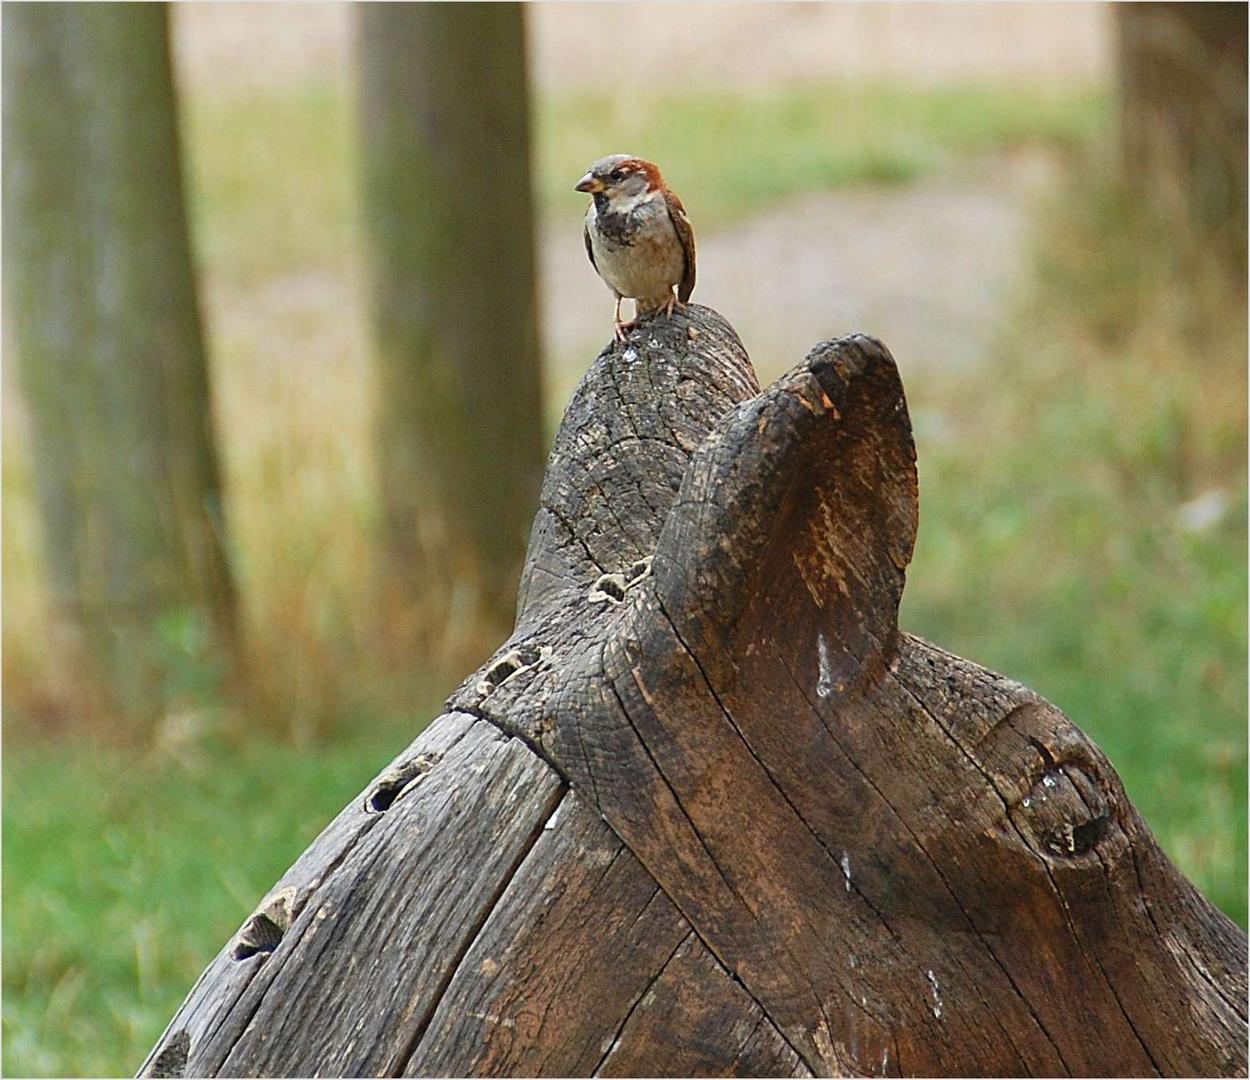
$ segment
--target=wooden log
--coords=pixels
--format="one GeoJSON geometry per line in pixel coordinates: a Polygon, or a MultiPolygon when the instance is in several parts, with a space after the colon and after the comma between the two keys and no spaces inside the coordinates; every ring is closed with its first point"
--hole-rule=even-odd
{"type": "Polygon", "coordinates": [[[504,1075],[1233,1075],[1246,1072],[1246,937],[1164,857],[1103,754],[1059,711],[1025,687],[898,630],[897,613],[917,525],[916,459],[896,365],[880,342],[858,336],[827,343],[762,394],[735,333],[715,312],[694,306],[671,319],[651,318],[601,355],[574,395],[553,449],[528,553],[515,634],[450,698],[449,712],[324,833],[266,903],[295,886],[288,928],[270,950],[235,959],[259,935],[254,921],[213,962],[143,1068],[147,1074],[504,1075]]]}

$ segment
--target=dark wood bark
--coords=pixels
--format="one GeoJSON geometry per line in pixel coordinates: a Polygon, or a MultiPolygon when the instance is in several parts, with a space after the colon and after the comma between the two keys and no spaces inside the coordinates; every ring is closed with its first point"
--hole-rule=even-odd
{"type": "Polygon", "coordinates": [[[223,550],[224,533],[209,393],[182,188],[176,111],[164,4],[16,4],[4,14],[4,252],[7,342],[14,347],[33,434],[33,461],[43,521],[50,584],[61,615],[81,632],[112,705],[129,714],[150,717],[171,706],[166,691],[188,672],[177,642],[201,634],[229,658],[234,639],[234,594],[223,550]]]}
{"type": "Polygon", "coordinates": [[[551,454],[511,639],[453,695],[445,715],[314,843],[259,911],[278,906],[287,931],[266,936],[272,952],[230,959],[257,935],[247,925],[207,970],[144,1068],[182,1063],[183,1075],[353,1071],[413,1075],[1234,1075],[1246,1071],[1246,937],[1169,864],[1105,758],[1063,714],[1023,686],[897,630],[896,615],[917,526],[917,477],[907,409],[895,364],[880,342],[856,336],[818,345],[803,363],[761,394],[734,331],[710,309],[694,307],[670,320],[657,315],[600,356],[575,393],[551,454]]]}
{"type": "Polygon", "coordinates": [[[517,4],[367,4],[360,5],[361,124],[371,301],[379,364],[378,441],[384,531],[392,590],[409,604],[420,603],[431,631],[441,636],[456,632],[447,622],[458,611],[457,625],[489,624],[492,642],[512,624],[517,580],[542,478],[544,436],[530,173],[528,102],[523,12],[517,4]]]}

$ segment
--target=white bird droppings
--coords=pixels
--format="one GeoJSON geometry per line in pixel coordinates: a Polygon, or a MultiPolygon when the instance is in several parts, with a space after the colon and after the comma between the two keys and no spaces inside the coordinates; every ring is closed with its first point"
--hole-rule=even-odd
{"type": "Polygon", "coordinates": [[[512,1018],[484,1012],[469,1012],[467,1015],[473,1019],[477,1019],[490,1024],[496,1024],[506,1028],[514,1028],[516,1025],[516,1020],[512,1018]]]}
{"type": "Polygon", "coordinates": [[[849,854],[844,851],[841,855],[840,860],[840,864],[845,880],[845,888],[848,893],[851,889],[851,868],[849,854]]]}
{"type": "Polygon", "coordinates": [[[828,644],[822,632],[818,637],[819,678],[816,688],[817,695],[822,698],[828,697],[833,690],[833,683],[828,644]]]}
{"type": "Polygon", "coordinates": [[[930,969],[926,973],[930,985],[933,998],[933,1004],[932,1009],[935,1019],[940,1019],[942,1015],[943,1005],[938,982],[934,972],[930,969]]]}
{"type": "Polygon", "coordinates": [[[556,828],[561,817],[564,805],[564,799],[557,806],[545,823],[543,827],[543,831],[549,831],[556,828]]]}

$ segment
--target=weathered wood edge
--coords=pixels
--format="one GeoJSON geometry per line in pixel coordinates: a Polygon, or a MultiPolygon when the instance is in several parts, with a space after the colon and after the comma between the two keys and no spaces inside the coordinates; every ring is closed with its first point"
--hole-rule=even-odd
{"type": "Polygon", "coordinates": [[[488,724],[477,724],[452,748],[438,766],[393,804],[382,820],[317,892],[290,930],[291,949],[284,954],[285,938],[268,963],[269,986],[250,985],[240,1011],[248,1010],[246,1025],[230,1036],[230,1049],[219,1070],[225,1074],[397,1074],[460,961],[567,791],[557,776],[518,741],[488,724]]]}
{"type": "Polygon", "coordinates": [[[479,721],[466,713],[447,712],[434,719],[375,779],[334,818],[271,889],[199,977],[139,1070],[138,1075],[188,1075],[197,1075],[195,1050],[213,1037],[225,1017],[263,965],[269,950],[259,950],[238,960],[233,955],[253,920],[259,916],[284,933],[317,888],[336,870],[360,839],[382,819],[365,804],[381,788],[388,787],[386,778],[400,776],[424,757],[422,772],[434,764],[479,721]]]}
{"type": "MultiPolygon", "coordinates": [[[[590,684],[604,674],[603,642],[621,638],[624,625],[637,620],[639,610],[655,601],[657,573],[650,567],[635,580],[627,581],[626,595],[619,606],[607,611],[603,627],[597,627],[592,636],[571,627],[596,577],[612,571],[628,571],[626,560],[646,550],[650,535],[657,537],[666,519],[665,490],[674,495],[673,475],[686,473],[677,467],[691,456],[682,445],[683,454],[677,456],[657,449],[647,461],[663,482],[644,489],[631,481],[636,511],[643,529],[620,530],[619,516],[610,522],[591,512],[586,519],[596,526],[589,538],[577,532],[584,519],[560,516],[558,501],[571,493],[552,469],[547,477],[556,494],[555,507],[543,506],[549,520],[535,522],[535,549],[541,556],[544,546],[559,549],[562,560],[556,573],[548,573],[545,587],[529,589],[516,636],[451,699],[454,706],[486,719],[521,738],[602,809],[603,805],[595,782],[603,775],[594,770],[614,763],[613,744],[587,745],[585,729],[560,732],[561,709],[571,705],[608,711],[622,707],[618,695],[623,682],[612,680],[611,700],[591,701],[587,696],[590,684]],[[552,697],[552,680],[561,676],[573,687],[564,698],[552,697]],[[519,652],[521,662],[500,667],[500,659],[519,652]],[[542,653],[543,638],[550,642],[545,657],[542,653]],[[489,676],[499,668],[499,675],[493,681],[489,676]],[[518,644],[531,647],[528,655],[518,644]]],[[[1104,897],[1103,906],[1112,909],[1120,902],[1117,918],[1128,920],[1149,917],[1157,932],[1160,926],[1175,926],[1169,919],[1192,925],[1210,925],[1210,932],[1177,943],[1175,951],[1196,979],[1204,979],[1216,1002],[1216,1012],[1244,1017],[1244,1002],[1237,1008],[1244,995],[1244,936],[1206,903],[1166,860],[1134,813],[1126,811],[1118,825],[1131,838],[1132,864],[1139,881],[1138,899],[1124,907],[1125,894],[1109,887],[1110,905],[1104,897]]],[[[854,689],[860,708],[876,684],[890,682],[890,701],[908,697],[914,702],[907,708],[930,714],[927,722],[939,726],[943,707],[950,705],[950,713],[943,721],[948,727],[942,738],[962,754],[970,744],[957,731],[963,718],[959,708],[977,700],[986,690],[985,679],[999,678],[956,658],[950,658],[970,671],[965,694],[949,693],[944,699],[940,689],[901,685],[898,679],[884,674],[894,657],[925,654],[922,645],[904,635],[892,643],[876,641],[874,635],[867,648],[885,645],[878,651],[883,667],[873,664],[875,680],[862,681],[854,689]],[[938,708],[924,698],[930,694],[937,694],[938,708]]],[[[627,393],[619,393],[619,415],[626,417],[626,427],[656,422],[638,396],[638,388],[651,356],[644,351],[642,372],[635,362],[624,380],[627,393]]],[[[1029,816],[1009,802],[1006,810],[1017,817],[1012,826],[1023,847],[1031,850],[1030,858],[1045,858],[1034,849],[1054,831],[1055,822],[1041,822],[1040,831],[1033,829],[1029,816]]],[[[720,675],[733,667],[717,670],[717,650],[703,650],[698,656],[685,649],[689,661],[696,661],[708,690],[726,694],[720,675]]],[[[592,499],[596,490],[602,499],[606,478],[618,479],[625,469],[623,459],[617,459],[602,473],[588,472],[579,497],[592,499]]],[[[831,1029],[826,1029],[826,1045],[808,1044],[808,1052],[827,1067],[841,1068],[848,1064],[844,1053],[832,1045],[831,1029]]],[[[708,318],[696,309],[685,326],[665,327],[644,342],[659,352],[672,346],[662,335],[681,330],[691,342],[690,330],[698,330],[699,320],[708,318]]],[[[1016,684],[1009,684],[1023,692],[1003,715],[988,715],[989,731],[1001,731],[1012,726],[1006,716],[1019,716],[1018,707],[1028,701],[1041,701],[1016,684]]],[[[1018,769],[1008,769],[996,780],[986,774],[993,761],[979,761],[976,768],[997,792],[989,798],[1003,798],[1003,780],[1010,772],[1012,784],[1018,783],[1018,769]]],[[[1077,773],[1064,773],[1061,778],[1076,795],[1064,804],[1074,809],[1088,791],[1077,773]]],[[[607,444],[633,453],[644,441],[632,438],[628,431],[615,433],[607,444]]],[[[622,350],[605,354],[612,382],[620,388],[622,350]]],[[[1107,969],[1114,971],[1119,958],[1111,953],[1097,959],[1087,958],[1091,970],[1103,966],[1102,979],[1108,981],[1107,969]]],[[[669,601],[679,614],[664,613],[670,634],[684,609],[680,602],[669,601]]],[[[1160,1034],[1168,1034],[1161,1029],[1186,1019],[1179,1013],[1160,1022],[1160,1034]]],[[[1174,1061],[1163,1060],[1155,1065],[1165,1071],[1186,1059],[1184,1053],[1174,1061]]],[[[810,704],[814,693],[819,700],[818,685],[801,685],[810,704]]],[[[595,432],[589,437],[593,445],[603,446],[603,432],[595,432]]],[[[1223,1072],[1236,1063],[1236,1052],[1221,1064],[1223,1072]]],[[[1226,1028],[1221,1037],[1218,1023],[1211,1037],[1228,1041],[1226,1028]]],[[[735,646],[731,633],[722,639],[732,653],[735,646]]],[[[695,420],[684,436],[687,441],[700,424],[695,420]]],[[[734,720],[733,710],[722,710],[722,720],[734,720]]],[[[1063,897],[1063,890],[1057,885],[1051,890],[1056,897],[1063,897]]],[[[1041,756],[1041,777],[1046,774],[1047,761],[1041,756]]],[[[611,813],[608,819],[620,833],[620,821],[613,822],[611,813]]],[[[812,683],[820,681],[819,664],[812,683]]],[[[1095,947],[1097,942],[1087,942],[1082,948],[1095,947]]],[[[1064,735],[1067,729],[1060,725],[1057,734],[1064,735]]],[[[1039,1071],[1035,1061],[1028,1071],[1039,1071]]],[[[1094,815],[1098,807],[1085,807],[1094,815]]],[[[732,961],[729,970],[737,977],[732,961]]],[[[800,677],[796,685],[803,684],[805,677],[800,677]]],[[[592,400],[586,408],[593,413],[592,400]]],[[[1117,873],[1124,862],[1116,863],[1117,873]]],[[[641,334],[652,332],[644,327],[641,334]]],[[[905,566],[906,555],[900,560],[905,566]]]]}
{"type": "MultiPolygon", "coordinates": [[[[680,800],[674,800],[672,787],[667,779],[657,783],[645,782],[641,793],[637,789],[639,778],[656,775],[656,762],[665,756],[664,746],[652,743],[648,748],[646,739],[639,733],[636,715],[639,708],[645,713],[655,700],[662,700],[675,689],[661,679],[643,690],[644,701],[636,707],[632,717],[621,699],[636,693],[632,685],[637,682],[639,660],[648,657],[673,657],[684,651],[698,670],[689,670],[675,683],[687,685],[702,678],[706,685],[700,699],[724,697],[728,692],[726,680],[731,686],[736,665],[742,658],[742,650],[734,650],[744,642],[743,621],[734,608],[732,582],[734,573],[742,580],[753,580],[752,588],[747,590],[747,594],[771,598],[778,594],[773,588],[759,586],[758,579],[751,578],[752,570],[750,557],[743,562],[744,551],[749,555],[749,548],[775,535],[778,527],[767,515],[775,517],[781,512],[789,513],[791,509],[784,507],[785,498],[779,498],[760,480],[771,468],[773,477],[782,474],[786,465],[785,461],[767,460],[768,454],[760,454],[765,460],[765,468],[751,475],[751,456],[741,452],[746,441],[740,435],[750,435],[753,426],[765,442],[766,433],[775,427],[776,406],[780,405],[780,412],[789,422],[791,431],[797,430],[804,421],[803,412],[813,416],[823,415],[831,417],[845,430],[845,394],[838,395],[843,388],[818,379],[819,385],[811,388],[815,393],[789,389],[799,386],[805,378],[810,386],[814,374],[813,367],[824,366],[826,375],[833,374],[837,380],[843,373],[829,370],[833,365],[829,363],[850,354],[852,364],[843,366],[844,371],[850,368],[853,374],[865,374],[865,367],[861,362],[866,351],[875,363],[875,371],[869,370],[870,376],[883,374],[897,382],[897,374],[884,349],[877,343],[860,339],[830,343],[817,349],[809,359],[806,371],[801,369],[784,378],[754,401],[740,406],[727,417],[699,450],[683,482],[683,492],[691,482],[691,477],[697,475],[700,461],[713,460],[719,452],[726,460],[721,467],[712,467],[705,470],[706,474],[728,486],[727,496],[717,500],[695,497],[684,500],[679,496],[674,511],[667,520],[670,524],[679,517],[683,505],[694,508],[696,526],[670,545],[675,555],[672,559],[661,558],[662,552],[657,552],[653,573],[633,583],[619,608],[607,613],[606,620],[615,620],[613,626],[599,635],[599,641],[588,641],[577,637],[561,639],[559,620],[555,618],[544,630],[549,636],[548,655],[533,665],[531,672],[518,672],[519,677],[512,686],[492,688],[491,693],[504,690],[489,701],[474,701],[471,697],[459,696],[452,699],[461,707],[478,709],[509,729],[521,733],[565,774],[575,786],[590,793],[616,829],[626,840],[697,927],[707,922],[698,916],[697,897],[705,890],[716,890],[716,878],[724,873],[714,859],[707,872],[713,876],[701,878],[691,885],[686,895],[682,896],[682,881],[691,882],[688,871],[701,859],[700,848],[705,847],[697,829],[689,834],[689,842],[679,842],[678,846],[684,853],[678,857],[676,866],[668,859],[675,877],[664,872],[664,859],[670,854],[677,835],[671,831],[671,825],[655,830],[650,853],[644,850],[645,838],[635,830],[631,836],[631,822],[643,821],[645,826],[655,827],[655,822],[647,822],[647,815],[641,815],[637,807],[632,811],[620,800],[613,807],[613,784],[619,779],[622,785],[617,793],[624,800],[634,799],[638,807],[642,805],[669,807],[661,813],[680,828],[684,814],[680,807],[680,800]],[[706,623],[701,627],[691,615],[699,616],[698,604],[682,598],[679,589],[672,589],[671,574],[668,581],[664,579],[670,566],[681,568],[692,563],[697,570],[713,583],[711,587],[701,582],[692,594],[686,587],[687,596],[710,596],[714,601],[707,606],[712,616],[710,633],[706,623]],[[748,527],[757,529],[755,542],[745,543],[726,540],[726,530],[714,519],[721,506],[732,506],[739,517],[743,508],[753,505],[767,510],[763,521],[757,521],[748,527]],[[691,654],[683,632],[679,645],[667,639],[656,645],[653,635],[665,633],[664,622],[671,629],[681,616],[686,617],[685,629],[692,639],[700,642],[701,648],[697,657],[691,654]],[[611,648],[618,648],[630,641],[634,642],[625,655],[611,662],[602,650],[601,641],[611,648]],[[723,627],[716,625],[720,603],[727,595],[730,602],[725,606],[730,614],[719,618],[726,631],[723,642],[716,642],[716,635],[723,627]],[[737,429],[739,445],[731,453],[725,450],[726,432],[737,429]],[[660,603],[662,619],[656,615],[654,599],[663,589],[669,593],[668,603],[660,603]],[[720,562],[728,564],[729,575],[709,573],[709,563],[713,571],[722,552],[724,556],[720,562]],[[597,690],[606,672],[613,692],[605,697],[597,690]],[[726,475],[734,476],[735,470],[739,476],[745,475],[746,480],[733,484],[725,480],[726,475]],[[696,539],[700,534],[708,539],[701,547],[696,539]],[[708,639],[720,648],[707,648],[709,643],[708,639]],[[619,677],[611,675],[613,670],[620,671],[619,677]],[[678,612],[675,617],[666,607],[678,612]],[[765,414],[773,406],[773,415],[765,414]],[[633,627],[623,625],[632,621],[633,627]],[[733,639],[734,634],[738,635],[737,643],[733,639]],[[853,370],[858,362],[858,371],[853,370]]],[[[873,689],[886,681],[890,683],[888,695],[877,703],[886,706],[886,714],[904,718],[912,715],[926,723],[928,733],[926,739],[941,750],[941,756],[950,762],[942,768],[954,768],[951,779],[959,781],[955,790],[983,790],[984,826],[997,830],[996,821],[1005,821],[1004,812],[1012,808],[1003,804],[1001,793],[987,782],[984,765],[968,754],[966,745],[954,733],[959,719],[948,720],[945,727],[926,711],[923,701],[915,700],[916,695],[903,692],[892,678],[887,680],[887,672],[892,657],[897,657],[899,644],[893,622],[898,596],[901,591],[901,572],[909,555],[914,532],[915,513],[914,500],[914,452],[911,447],[903,397],[900,387],[885,387],[888,392],[878,395],[877,404],[893,403],[892,407],[878,409],[877,417],[885,416],[887,428],[891,417],[898,417],[898,433],[896,437],[900,452],[893,455],[893,460],[902,464],[896,471],[903,482],[898,495],[886,501],[887,521],[890,513],[895,513],[894,523],[877,534],[896,540],[893,546],[889,543],[868,546],[867,554],[874,558],[884,551],[889,557],[877,563],[883,572],[876,585],[860,590],[871,603],[874,596],[881,596],[886,602],[875,610],[879,613],[874,618],[865,618],[863,606],[847,605],[852,614],[849,624],[852,628],[868,628],[868,632],[856,638],[855,634],[829,633],[826,637],[828,657],[813,649],[813,664],[802,673],[803,686],[795,685],[803,691],[803,698],[796,703],[798,709],[810,708],[818,712],[817,704],[824,696],[844,701],[867,697],[873,689]],[[895,574],[896,585],[891,585],[890,577],[895,574]],[[807,672],[811,672],[809,683],[807,672]]],[[[952,909],[967,929],[982,937],[985,960],[962,972],[957,964],[949,974],[956,986],[961,979],[970,987],[968,997],[975,1002],[977,996],[970,990],[989,973],[992,977],[1001,980],[1006,978],[1005,994],[1021,1008],[1019,1018],[1002,1019],[984,1001],[984,1029],[979,1033],[986,1037],[993,1037],[1016,1053],[1027,1053],[1027,1060],[1017,1059],[1014,1068],[1034,1072],[1068,1071],[1073,1068],[1079,1068],[1082,1061],[1096,1061],[1108,1043],[1086,1028],[1076,1044],[1068,1046],[1068,1062],[1067,1066],[1055,1046],[1055,1031],[1063,1032],[1073,1027],[1067,1023],[1065,1014],[1073,995],[1060,992],[1049,995],[1055,1014],[1050,1017],[1048,1032],[1045,1022],[1021,993],[1018,964],[1015,971],[1009,971],[992,949],[987,948],[989,940],[986,930],[978,930],[978,920],[972,919],[960,895],[951,895],[951,882],[939,882],[935,892],[923,895],[948,895],[952,909]]],[[[1002,717],[1025,705],[1040,702],[1051,722],[1053,735],[1060,740],[1084,744],[1088,742],[1065,717],[1031,692],[1008,680],[1003,680],[961,660],[961,677],[959,681],[963,695],[956,695],[959,707],[972,708],[975,715],[985,715],[986,710],[976,702],[978,695],[985,693],[995,679],[1010,691],[1005,696],[993,700],[1001,701],[1000,714],[989,716],[988,725],[991,729],[1002,722],[1002,717]]],[[[999,840],[1008,844],[1009,849],[1016,850],[1031,868],[1028,873],[1037,877],[1045,904],[1054,907],[1070,925],[1071,919],[1063,914],[1066,902],[1063,896],[1053,885],[1053,875],[1045,860],[1050,857],[1050,852],[1040,852],[1030,847],[1024,835],[1019,833],[1017,826],[1008,825],[1008,833],[999,835],[999,840]]],[[[1123,1025],[1129,1019],[1123,1005],[1105,969],[1094,961],[1092,954],[1074,937],[1076,970],[1089,969],[1091,979],[1086,980],[1084,988],[1104,1003],[1106,1023],[1123,1025]]],[[[689,739],[688,715],[680,707],[673,712],[682,715],[666,728],[662,737],[666,739],[687,735],[687,740],[678,758],[687,761],[698,760],[699,752],[698,739],[689,739]]],[[[826,1031],[824,1048],[808,1042],[808,1053],[834,1063],[835,1068],[844,1066],[837,1059],[836,1040],[826,1031]]],[[[890,457],[877,452],[856,460],[852,449],[852,467],[844,472],[854,480],[865,475],[865,460],[869,470],[877,463],[890,457]]],[[[770,629],[790,626],[789,612],[769,610],[767,619],[758,619],[755,625],[763,625],[770,629]]],[[[1063,824],[1071,830],[1082,830],[1096,815],[1080,813],[1080,809],[1072,804],[1074,819],[1063,824]]],[[[1144,1051],[1145,1043],[1130,1021],[1123,1037],[1124,1046],[1137,1046],[1144,1051]]],[[[1029,775],[1033,769],[1031,762],[1018,755],[1011,763],[1013,775],[1029,775]]],[[[722,961],[741,976],[745,972],[733,954],[716,950],[722,961]]],[[[1159,1065],[1145,1053],[1134,1066],[1145,1072],[1157,1070],[1159,1065]]],[[[748,920],[739,927],[739,939],[749,939],[752,925],[745,910],[742,917],[748,920]]],[[[810,582],[805,582],[806,590],[819,603],[833,594],[822,594],[819,588],[813,589],[810,582]]],[[[846,487],[859,487],[863,499],[863,492],[873,493],[873,484],[860,479],[846,487]]],[[[1217,939],[1224,936],[1220,915],[1216,912],[1212,917],[1217,939]]],[[[802,437],[788,439],[791,449],[805,450],[808,446],[802,437]]],[[[1234,961],[1232,967],[1237,968],[1236,956],[1239,949],[1244,953],[1244,938],[1232,941],[1234,961]]],[[[849,514],[840,514],[836,520],[857,522],[856,508],[852,503],[849,514]]],[[[960,1039],[961,1046],[977,1046],[986,1039],[960,1039]]],[[[1225,1027],[1220,1042],[1227,1043],[1231,1034],[1236,1039],[1238,1034],[1225,1027]]],[[[784,445],[787,440],[785,434],[773,440],[772,451],[775,456],[778,443],[784,445]]],[[[717,810],[709,811],[707,820],[710,826],[719,821],[717,810]]],[[[812,1004],[817,1016],[816,1031],[822,1026],[818,1000],[812,1004]]],[[[954,837],[959,832],[956,820],[952,818],[947,830],[954,837]]],[[[742,728],[731,713],[726,713],[722,719],[728,719],[731,727],[742,728]]],[[[800,477],[807,475],[801,461],[791,472],[800,477]]],[[[1142,844],[1153,845],[1147,834],[1134,832],[1142,844]]],[[[722,906],[716,916],[708,915],[713,926],[726,912],[722,906]]],[[[956,1019],[956,1011],[948,1003],[946,1015],[950,1020],[956,1019]]],[[[927,856],[921,860],[931,862],[930,876],[938,864],[927,856]]],[[[823,456],[818,452],[810,455],[811,460],[820,462],[823,456]]],[[[923,978],[925,970],[932,974],[932,969],[921,967],[917,977],[923,978]]],[[[981,1068],[995,1067],[995,1061],[984,1061],[981,1068]]],[[[1236,1016],[1236,1009],[1226,1013],[1226,1022],[1236,1016]]],[[[1196,1043],[1191,1040],[1190,1055],[1198,1051],[1196,1043]]],[[[848,576],[834,574],[834,584],[848,576]]],[[[699,780],[697,773],[689,782],[697,787],[699,780]]],[[[1201,951],[1202,945],[1190,945],[1190,951],[1201,951]]],[[[840,440],[836,435],[829,443],[836,447],[840,440]]],[[[837,721],[836,711],[825,722],[837,721]]],[[[897,733],[905,733],[909,729],[905,723],[897,733]]],[[[914,827],[909,823],[905,823],[916,838],[914,827]]],[[[782,987],[779,991],[783,999],[788,996],[782,987]]],[[[832,842],[826,837],[828,848],[833,851],[832,842]]],[[[796,673],[788,672],[790,679],[796,680],[796,673]]],[[[801,1041],[801,1035],[795,1032],[792,1037],[801,1041]]],[[[853,541],[845,546],[853,550],[855,546],[853,541]]],[[[744,757],[745,768],[753,768],[744,757]]],[[[731,909],[733,905],[732,898],[726,897],[731,909]]],[[[660,729],[655,729],[652,735],[661,735],[660,729]]],[[[1166,866],[1166,860],[1159,852],[1158,856],[1166,866]]],[[[830,1025],[826,1016],[823,1021],[826,1028],[830,1025]]],[[[873,439],[866,439],[865,444],[871,446],[873,439]]],[[[688,704],[695,709],[701,702],[688,704]]],[[[918,1022],[924,1019],[922,1013],[917,1016],[918,1022]]],[[[846,510],[845,501],[838,510],[846,510]]],[[[1200,1055],[1190,1061],[1203,1060],[1200,1055]]],[[[829,976],[837,977],[831,968],[829,976]]],[[[1191,977],[1197,978],[1196,967],[1191,977]]],[[[1169,868],[1171,874],[1176,875],[1174,868],[1169,868]]],[[[784,492],[785,484],[777,486],[784,492]]],[[[886,723],[884,728],[889,729],[892,724],[886,723]]],[[[1137,858],[1147,857],[1138,853],[1137,858]]],[[[888,757],[882,760],[888,765],[888,757]]],[[[886,1056],[883,1047],[882,1060],[886,1056]]],[[[1020,965],[1026,961],[1022,956],[1020,965]]],[[[1113,776],[1108,767],[1107,774],[1113,776]]],[[[879,720],[875,726],[882,726],[879,720]]]]}

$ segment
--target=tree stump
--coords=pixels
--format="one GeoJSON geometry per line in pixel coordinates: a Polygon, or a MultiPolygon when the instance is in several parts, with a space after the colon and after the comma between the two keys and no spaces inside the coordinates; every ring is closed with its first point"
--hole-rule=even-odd
{"type": "Polygon", "coordinates": [[[650,318],[599,357],[576,391],[555,441],[531,538],[513,637],[454,694],[442,714],[305,852],[200,978],[143,1068],[145,1075],[1244,1075],[1246,1070],[1246,937],[1166,859],[1101,752],[1056,708],[1025,687],[898,630],[896,617],[917,526],[917,479],[908,412],[894,359],[878,341],[857,335],[818,345],[803,363],[762,393],[736,333],[712,310],[694,306],[671,319],[650,318]]]}

